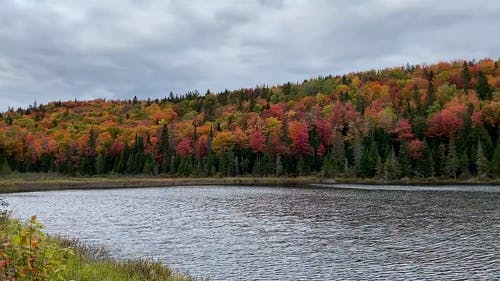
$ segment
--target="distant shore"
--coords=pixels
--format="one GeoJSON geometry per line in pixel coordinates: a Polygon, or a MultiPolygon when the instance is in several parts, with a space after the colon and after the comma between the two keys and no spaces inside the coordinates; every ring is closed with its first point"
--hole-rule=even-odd
{"type": "Polygon", "coordinates": [[[114,176],[92,177],[70,177],[48,174],[17,174],[10,176],[0,177],[0,193],[5,193],[39,191],[58,190],[85,189],[101,189],[155,187],[196,185],[237,185],[290,186],[305,186],[313,184],[339,184],[343,183],[375,185],[477,185],[485,184],[486,185],[500,185],[500,179],[478,179],[478,178],[454,180],[435,178],[419,178],[403,179],[391,181],[384,181],[377,179],[340,178],[330,179],[310,176],[304,177],[204,177],[175,178],[154,176],[114,176]]]}

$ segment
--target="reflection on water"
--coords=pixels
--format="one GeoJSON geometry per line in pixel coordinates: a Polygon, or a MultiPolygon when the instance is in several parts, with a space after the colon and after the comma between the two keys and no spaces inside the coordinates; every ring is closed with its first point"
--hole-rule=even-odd
{"type": "Polygon", "coordinates": [[[122,258],[148,257],[166,262],[177,270],[199,276],[208,276],[213,280],[337,280],[341,279],[360,280],[403,280],[472,279],[493,280],[500,275],[500,187],[448,187],[448,191],[410,190],[398,188],[376,190],[352,189],[364,187],[352,186],[304,188],[248,187],[186,187],[139,189],[73,191],[63,191],[11,194],[6,196],[17,216],[27,217],[37,213],[49,232],[79,238],[87,243],[106,246],[115,257],[122,258]]]}

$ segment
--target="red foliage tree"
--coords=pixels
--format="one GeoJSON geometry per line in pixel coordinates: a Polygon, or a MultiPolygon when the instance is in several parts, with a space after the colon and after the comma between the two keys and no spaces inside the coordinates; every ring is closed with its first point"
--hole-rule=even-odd
{"type": "Polygon", "coordinates": [[[183,139],[177,144],[176,149],[178,155],[182,156],[193,155],[194,153],[193,142],[191,137],[186,137],[183,139]]]}
{"type": "Polygon", "coordinates": [[[396,137],[397,141],[401,141],[413,139],[414,135],[412,131],[412,126],[409,120],[407,119],[401,119],[396,125],[392,132],[396,137]]]}
{"type": "Polygon", "coordinates": [[[263,153],[265,150],[265,138],[263,134],[259,131],[256,131],[251,134],[249,144],[250,147],[254,153],[263,153]]]}
{"type": "Polygon", "coordinates": [[[428,121],[428,129],[426,134],[431,137],[452,136],[458,131],[461,126],[463,126],[464,122],[463,120],[454,114],[448,109],[443,109],[430,117],[428,121]]]}
{"type": "Polygon", "coordinates": [[[309,138],[307,125],[303,122],[297,121],[293,121],[289,123],[288,136],[292,140],[291,147],[291,151],[294,156],[301,157],[312,154],[312,148],[308,142],[309,138]]]}
{"type": "Polygon", "coordinates": [[[417,139],[415,140],[413,140],[408,143],[408,153],[411,159],[417,159],[421,157],[422,156],[422,152],[425,146],[425,144],[424,142],[417,139]]]}

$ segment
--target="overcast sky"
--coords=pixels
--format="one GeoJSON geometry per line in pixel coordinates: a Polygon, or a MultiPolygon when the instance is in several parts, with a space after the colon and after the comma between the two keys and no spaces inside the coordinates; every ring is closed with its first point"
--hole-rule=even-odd
{"type": "Polygon", "coordinates": [[[0,5],[0,110],[27,106],[36,100],[38,104],[56,100],[107,98],[108,99],[162,97],[172,91],[176,94],[197,90],[203,93],[208,89],[215,91],[299,81],[320,75],[337,74],[361,70],[465,58],[469,59],[494,58],[500,57],[500,1],[477,1],[376,0],[370,1],[296,0],[230,0],[226,1],[150,0],[1,0],[0,5]]]}

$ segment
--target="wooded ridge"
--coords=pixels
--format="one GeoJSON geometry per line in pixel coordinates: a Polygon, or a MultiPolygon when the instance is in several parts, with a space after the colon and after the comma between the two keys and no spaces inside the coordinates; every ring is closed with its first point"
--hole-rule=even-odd
{"type": "Polygon", "coordinates": [[[133,175],[137,174],[199,177],[251,175],[256,176],[307,176],[375,178],[391,180],[408,177],[471,178],[500,178],[500,60],[484,59],[479,61],[465,61],[443,62],[433,65],[413,65],[323,77],[271,87],[266,86],[215,93],[208,91],[203,95],[193,91],[181,96],[170,95],[162,99],[126,100],[58,101],[43,105],[34,104],[24,109],[11,109],[0,114],[0,175],[7,175],[12,172],[46,172],[70,175],[122,174],[133,175]]]}

